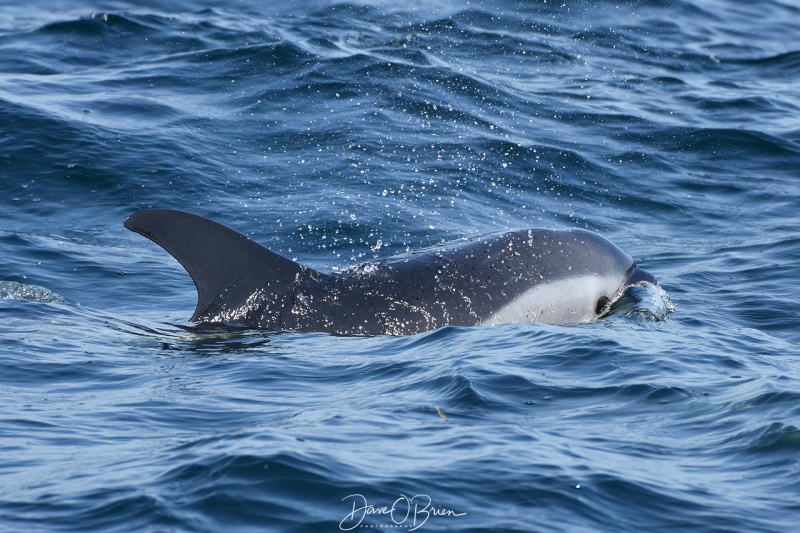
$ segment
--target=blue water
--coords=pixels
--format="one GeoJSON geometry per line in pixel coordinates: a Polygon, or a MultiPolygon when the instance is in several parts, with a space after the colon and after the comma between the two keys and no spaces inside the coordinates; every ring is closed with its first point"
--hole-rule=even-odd
{"type": "Polygon", "coordinates": [[[800,89],[800,6],[794,1],[582,1],[256,2],[32,0],[0,5],[0,531],[327,531],[377,529],[432,531],[792,531],[800,519],[800,89]],[[197,301],[191,279],[164,251],[121,225],[127,215],[148,207],[178,208],[213,218],[302,263],[327,271],[477,233],[541,226],[590,228],[617,243],[660,280],[664,298],[640,289],[616,315],[595,323],[572,326],[525,324],[438,330],[409,337],[356,337],[192,328],[187,321],[197,301]]]}

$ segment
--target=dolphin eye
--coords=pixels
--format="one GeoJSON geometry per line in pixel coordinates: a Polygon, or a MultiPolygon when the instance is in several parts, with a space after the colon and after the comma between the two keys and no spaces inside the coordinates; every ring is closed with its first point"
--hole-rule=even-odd
{"type": "Polygon", "coordinates": [[[608,304],[609,300],[610,299],[606,296],[601,296],[598,300],[596,306],[595,313],[599,315],[602,311],[604,307],[608,304]]]}

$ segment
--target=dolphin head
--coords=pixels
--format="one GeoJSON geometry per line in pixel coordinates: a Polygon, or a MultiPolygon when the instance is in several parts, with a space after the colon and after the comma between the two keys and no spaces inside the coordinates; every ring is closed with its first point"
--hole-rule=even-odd
{"type": "Polygon", "coordinates": [[[608,314],[610,310],[610,304],[622,297],[626,289],[641,282],[648,282],[654,285],[658,285],[656,278],[650,273],[633,263],[626,272],[624,282],[617,293],[613,298],[605,295],[600,296],[597,300],[595,311],[598,318],[608,314]]]}

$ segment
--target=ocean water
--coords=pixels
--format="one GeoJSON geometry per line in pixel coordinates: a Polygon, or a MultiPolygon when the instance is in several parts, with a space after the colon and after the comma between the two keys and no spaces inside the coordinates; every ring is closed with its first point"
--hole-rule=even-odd
{"type": "Polygon", "coordinates": [[[4,531],[578,531],[790,531],[798,528],[800,496],[800,5],[790,0],[577,1],[253,2],[32,0],[0,3],[0,528],[4,531]],[[441,329],[413,336],[344,337],[191,326],[196,296],[189,275],[161,249],[121,226],[127,215],[149,207],[176,208],[213,218],[306,265],[329,271],[471,235],[525,227],[588,228],[614,241],[659,279],[664,295],[647,286],[631,291],[611,318],[573,326],[530,324],[441,329]]]}

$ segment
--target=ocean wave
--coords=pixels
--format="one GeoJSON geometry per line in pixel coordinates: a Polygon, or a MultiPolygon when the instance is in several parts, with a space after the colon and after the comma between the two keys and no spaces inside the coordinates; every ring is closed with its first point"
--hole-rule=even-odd
{"type": "MultiPolygon", "coordinates": [[[[360,500],[387,507],[418,495],[464,516],[432,516],[419,531],[789,530],[796,525],[798,428],[797,228],[798,112],[796,95],[798,8],[785,0],[747,3],[648,0],[634,3],[506,1],[478,6],[455,2],[224,2],[202,11],[185,0],[144,4],[30,1],[0,9],[0,198],[3,203],[0,376],[4,417],[0,435],[0,529],[116,530],[336,530],[360,500]],[[602,232],[658,277],[660,286],[633,286],[602,320],[568,327],[526,323],[486,327],[447,327],[413,336],[336,337],[189,325],[197,294],[177,262],[122,227],[125,217],[145,207],[174,207],[217,219],[286,256],[323,269],[339,268],[476,234],[527,227],[583,227],[602,232]]],[[[363,522],[378,530],[395,524],[377,513],[363,522]]]]}

